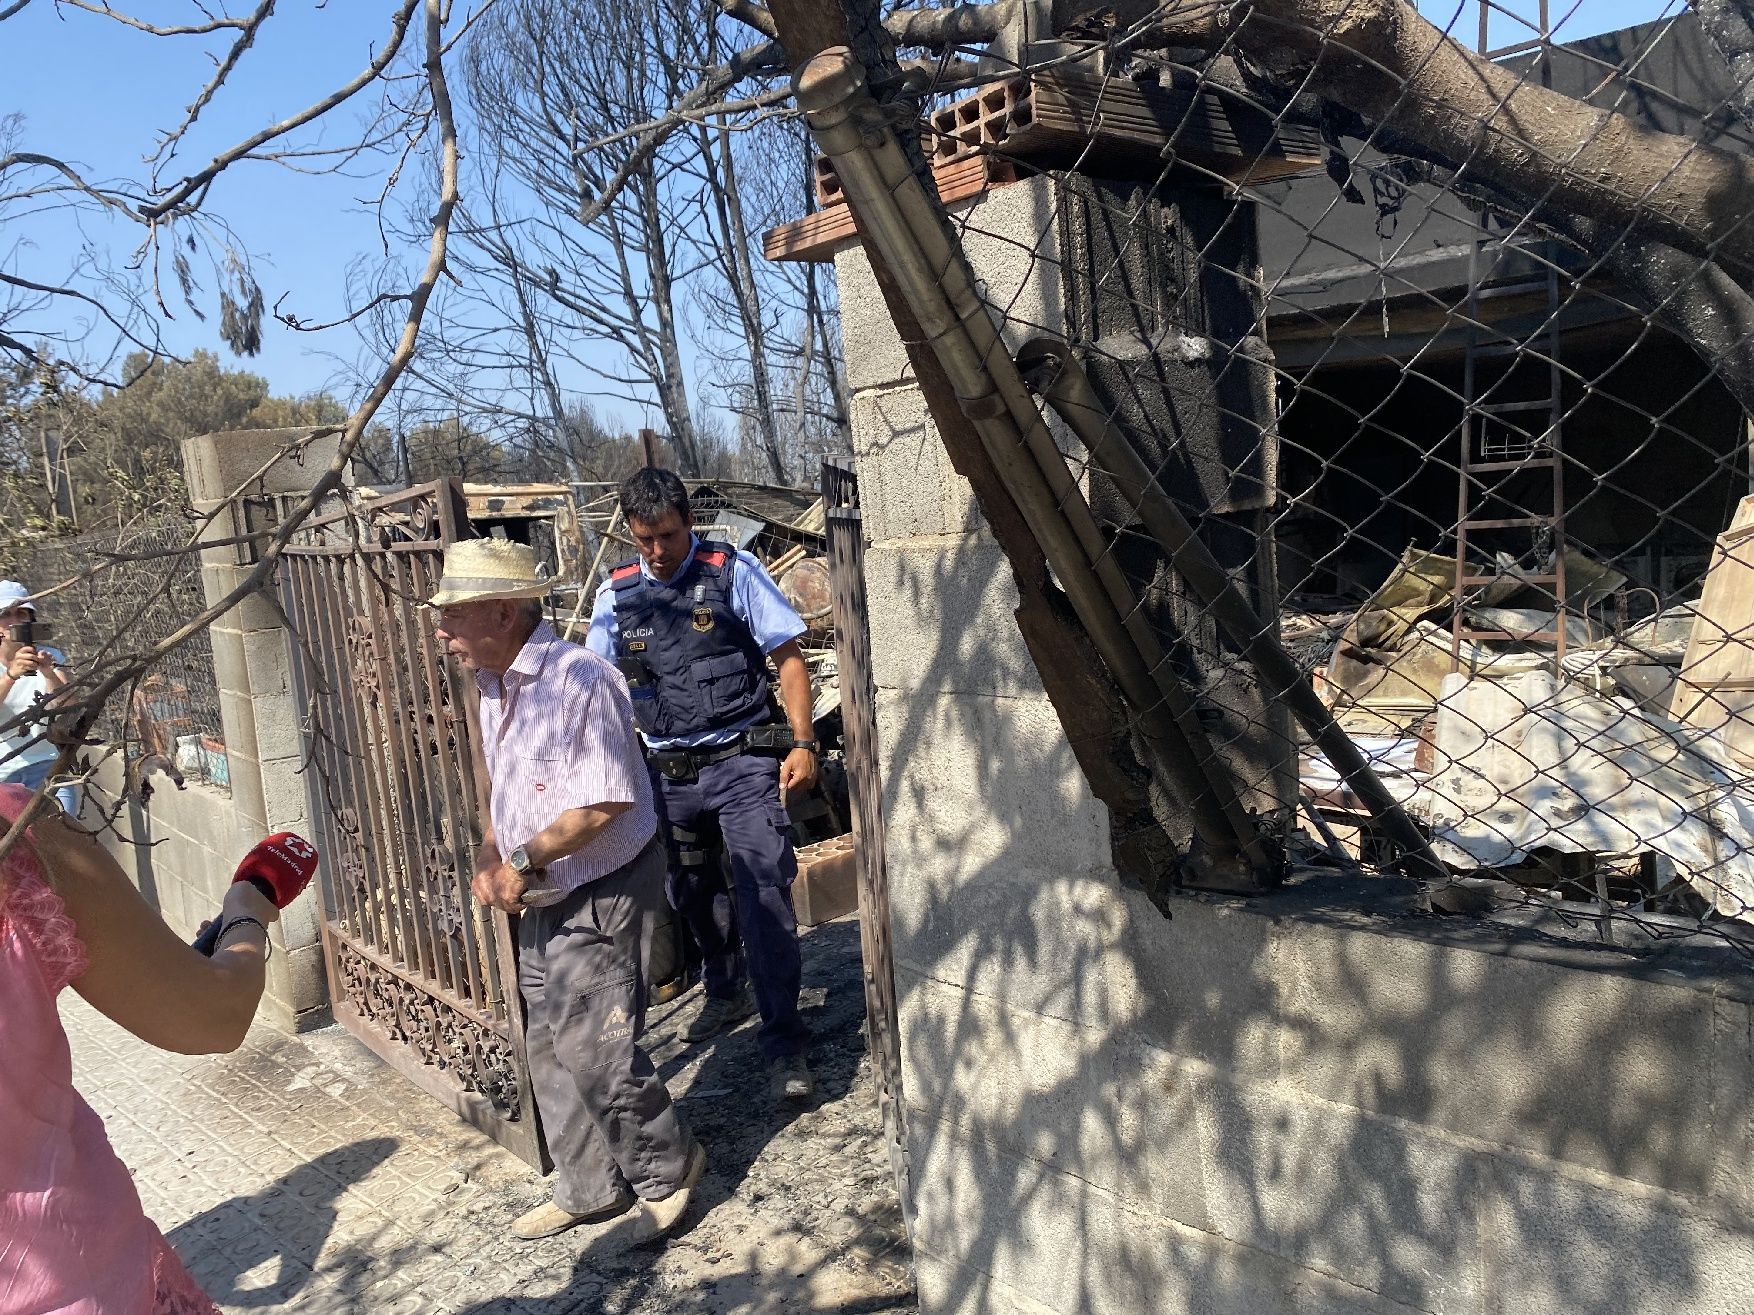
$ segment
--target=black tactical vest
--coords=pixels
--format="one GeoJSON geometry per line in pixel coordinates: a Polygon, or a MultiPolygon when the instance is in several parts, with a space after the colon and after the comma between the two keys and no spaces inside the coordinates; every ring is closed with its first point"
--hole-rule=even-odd
{"type": "Polygon", "coordinates": [[[668,584],[646,577],[637,557],[616,567],[611,574],[614,612],[618,629],[617,664],[627,678],[638,728],[648,736],[666,738],[734,727],[749,721],[771,706],[765,659],[745,623],[732,611],[731,598],[736,556],[733,551],[699,545],[687,566],[668,584]]]}

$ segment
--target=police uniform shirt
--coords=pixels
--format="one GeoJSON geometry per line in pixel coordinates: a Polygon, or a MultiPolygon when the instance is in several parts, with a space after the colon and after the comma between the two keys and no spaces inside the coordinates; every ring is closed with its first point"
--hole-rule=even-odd
{"type": "MultiPolygon", "coordinates": [[[[806,626],[762,564],[751,553],[737,550],[730,601],[731,611],[743,622],[764,655],[805,633],[806,626]]],[[[607,580],[598,589],[585,646],[613,662],[618,657],[619,633],[615,616],[612,582],[607,580]]],[[[730,743],[743,729],[766,720],[765,714],[757,713],[741,725],[671,737],[645,737],[652,749],[698,748],[730,743]]],[[[688,569],[701,542],[691,534],[689,555],[678,569],[677,576],[688,569]]],[[[642,558],[639,569],[646,579],[657,579],[642,558]]],[[[714,548],[728,550],[730,545],[713,544],[714,548]]]]}

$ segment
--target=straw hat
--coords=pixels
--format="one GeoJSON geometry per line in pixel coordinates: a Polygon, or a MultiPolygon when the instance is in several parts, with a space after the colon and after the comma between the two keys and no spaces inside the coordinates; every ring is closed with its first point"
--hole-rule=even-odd
{"type": "Polygon", "coordinates": [[[442,573],[437,589],[425,605],[436,608],[486,599],[538,598],[548,594],[559,582],[550,577],[548,565],[538,563],[530,546],[494,537],[456,541],[445,548],[442,573]]]}

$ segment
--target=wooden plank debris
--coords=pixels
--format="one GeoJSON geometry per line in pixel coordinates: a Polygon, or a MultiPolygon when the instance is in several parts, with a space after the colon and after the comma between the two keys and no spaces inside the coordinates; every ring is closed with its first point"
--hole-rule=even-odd
{"type": "Polygon", "coordinates": [[[1717,540],[1704,580],[1687,650],[1670,705],[1671,716],[1699,729],[1720,733],[1726,746],[1737,758],[1754,762],[1754,497],[1742,498],[1730,525],[1717,540]]]}

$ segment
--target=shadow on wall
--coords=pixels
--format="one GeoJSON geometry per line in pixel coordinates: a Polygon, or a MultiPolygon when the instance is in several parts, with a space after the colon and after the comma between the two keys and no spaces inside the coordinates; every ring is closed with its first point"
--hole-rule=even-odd
{"type": "Polygon", "coordinates": [[[1009,567],[985,537],[872,547],[867,556],[876,669],[907,684],[878,690],[887,833],[922,1310],[1187,1311],[1265,1315],[1371,1311],[1746,1312],[1754,1301],[1750,1159],[1750,978],[1744,966],[1705,949],[1638,955],[1406,912],[1407,883],[1318,879],[1251,902],[1186,897],[1167,921],[1107,863],[1107,816],[1089,793],[1015,632],[1009,567]]]}

